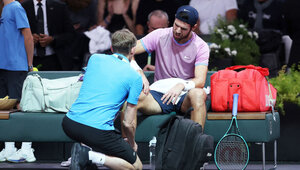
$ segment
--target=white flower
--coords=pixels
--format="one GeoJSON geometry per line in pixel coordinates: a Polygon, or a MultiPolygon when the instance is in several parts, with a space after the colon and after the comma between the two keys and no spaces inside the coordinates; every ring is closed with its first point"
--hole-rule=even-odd
{"type": "Polygon", "coordinates": [[[215,43],[212,43],[209,45],[210,49],[219,49],[221,47],[215,43]]]}
{"type": "Polygon", "coordinates": [[[250,37],[253,38],[253,36],[252,32],[249,31],[247,32],[250,37]]]}
{"type": "Polygon", "coordinates": [[[229,25],[226,27],[230,30],[235,30],[235,27],[233,25],[229,25]]]}
{"type": "Polygon", "coordinates": [[[238,39],[242,40],[243,39],[243,35],[239,35],[238,38],[238,39]]]}
{"type": "Polygon", "coordinates": [[[230,35],[234,35],[236,32],[236,30],[232,30],[228,32],[230,35]]]}
{"type": "Polygon", "coordinates": [[[226,34],[221,34],[222,40],[225,40],[229,38],[230,37],[226,34]]]}
{"type": "Polygon", "coordinates": [[[218,29],[217,28],[216,33],[223,34],[224,30],[222,29],[218,29]]]}
{"type": "Polygon", "coordinates": [[[231,51],[229,47],[223,49],[227,52],[230,52],[231,51]]]}
{"type": "Polygon", "coordinates": [[[228,48],[224,48],[224,49],[227,53],[230,57],[231,56],[231,52],[230,48],[226,47],[228,48]]]}
{"type": "Polygon", "coordinates": [[[234,35],[236,32],[236,30],[234,26],[232,25],[228,25],[227,27],[229,31],[228,33],[231,35],[234,35]]]}
{"type": "Polygon", "coordinates": [[[255,31],[254,30],[253,34],[256,40],[257,39],[259,38],[259,37],[257,32],[255,31]]]}
{"type": "Polygon", "coordinates": [[[215,53],[219,53],[219,50],[215,50],[215,53]]]}
{"type": "Polygon", "coordinates": [[[241,24],[238,26],[241,28],[245,28],[245,25],[241,24]]]}
{"type": "Polygon", "coordinates": [[[231,51],[231,54],[235,56],[237,55],[237,51],[236,50],[232,50],[234,51],[231,51]]]}

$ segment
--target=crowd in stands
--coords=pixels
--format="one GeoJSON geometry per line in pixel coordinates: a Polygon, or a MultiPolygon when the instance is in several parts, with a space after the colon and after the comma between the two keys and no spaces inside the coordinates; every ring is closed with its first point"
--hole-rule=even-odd
{"type": "MultiPolygon", "coordinates": [[[[59,1],[63,9],[59,12],[55,11],[50,11],[54,15],[49,15],[45,22],[45,35],[50,35],[46,44],[46,57],[40,57],[35,51],[33,66],[37,67],[41,70],[81,70],[90,54],[89,46],[90,40],[84,32],[89,31],[100,26],[112,33],[123,28],[127,28],[136,35],[138,39],[150,32],[154,29],[166,27],[173,23],[176,9],[183,5],[190,5],[197,9],[199,15],[198,26],[195,32],[201,37],[211,34],[213,29],[217,22],[218,17],[224,18],[229,22],[239,18],[247,22],[251,29],[261,32],[264,30],[276,30],[282,35],[289,35],[292,33],[286,29],[290,25],[288,19],[284,21],[284,2],[293,0],[229,0],[225,1],[207,0],[47,0],[49,7],[55,3],[50,1],[59,1]],[[161,10],[167,14],[169,21],[167,25],[157,20],[151,21],[155,27],[149,26],[150,18],[150,13],[156,10],[161,10]]],[[[25,8],[30,24],[33,35],[36,33],[35,13],[32,8],[28,8],[28,0],[18,0],[25,8]],[[33,16],[34,22],[32,20],[33,16]]],[[[137,57],[136,59],[139,65],[143,68],[148,64],[150,57],[137,57]]],[[[281,64],[287,64],[291,45],[285,46],[287,52],[281,64]]],[[[106,53],[110,51],[109,45],[98,50],[99,53],[106,53]]],[[[283,42],[286,44],[291,44],[291,39],[287,36],[283,36],[283,42]]],[[[290,63],[297,63],[297,61],[293,56],[290,63]]],[[[144,70],[152,70],[155,68],[147,66],[144,70]]],[[[155,58],[152,53],[152,65],[154,64],[155,58]]],[[[286,9],[288,17],[291,12],[286,9]]],[[[36,49],[39,49],[35,38],[36,49]]],[[[291,9],[291,4],[286,6],[291,9]]]]}
{"type": "MultiPolygon", "coordinates": [[[[199,18],[194,32],[200,37],[211,34],[218,17],[223,17],[229,22],[237,19],[241,19],[248,23],[249,28],[258,32],[261,37],[266,37],[269,43],[275,43],[272,38],[276,35],[279,35],[280,39],[279,43],[283,43],[285,46],[284,60],[282,57],[274,55],[263,55],[271,53],[270,51],[264,52],[263,48],[265,44],[261,44],[261,50],[262,56],[268,56],[267,61],[262,60],[262,65],[269,63],[272,60],[279,60],[280,63],[275,66],[286,64],[290,67],[299,62],[300,28],[299,22],[300,14],[298,11],[300,4],[300,0],[18,0],[26,13],[28,23],[20,28],[27,28],[31,30],[34,46],[33,53],[26,51],[28,55],[33,56],[33,61],[28,62],[28,69],[11,69],[2,64],[6,57],[0,49],[0,81],[4,80],[5,70],[32,71],[32,67],[36,67],[42,71],[80,70],[86,66],[86,62],[90,55],[94,53],[100,53],[111,54],[110,47],[111,43],[102,43],[102,46],[92,51],[90,47],[98,44],[93,43],[87,32],[98,29],[96,36],[98,35],[97,39],[105,38],[105,42],[111,41],[109,37],[101,36],[103,31],[108,31],[112,34],[118,30],[126,28],[132,32],[139,39],[144,37],[149,33],[161,28],[174,27],[175,16],[177,9],[183,5],[189,5],[195,8],[198,12],[199,18]]],[[[136,55],[135,59],[140,67],[145,71],[154,71],[156,66],[161,66],[160,60],[155,60],[155,52],[163,53],[152,49],[153,53],[142,51],[143,53],[136,55]]],[[[4,11],[7,13],[6,5],[12,2],[19,3],[12,0],[0,0],[0,27],[3,22],[4,11]]],[[[24,147],[31,154],[31,158],[26,161],[35,161],[31,147],[31,143],[27,143],[24,147]]],[[[1,83],[0,90],[0,99],[8,94],[4,89],[8,86],[1,83]]],[[[15,152],[14,143],[7,143],[5,146],[7,152],[8,147],[13,147],[15,152]]],[[[18,155],[13,155],[11,161],[19,162],[18,155]]],[[[0,43],[4,44],[3,32],[0,32],[0,43]]],[[[3,157],[4,152],[0,152],[0,161],[6,161],[3,157]]],[[[26,33],[22,32],[25,38],[26,33]]]]}

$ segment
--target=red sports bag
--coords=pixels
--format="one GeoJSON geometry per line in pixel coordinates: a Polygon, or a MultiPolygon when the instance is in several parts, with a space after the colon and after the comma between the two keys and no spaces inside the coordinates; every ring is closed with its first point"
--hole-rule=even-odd
{"type": "Polygon", "coordinates": [[[215,73],[211,77],[211,100],[212,110],[220,112],[225,111],[232,111],[233,96],[234,92],[235,93],[239,94],[238,111],[270,111],[275,104],[277,91],[267,80],[265,76],[269,76],[269,72],[268,68],[264,68],[251,65],[245,66],[240,66],[239,65],[235,66],[229,67],[224,70],[221,70],[215,73]],[[237,72],[233,70],[244,68],[244,70],[237,72]]]}

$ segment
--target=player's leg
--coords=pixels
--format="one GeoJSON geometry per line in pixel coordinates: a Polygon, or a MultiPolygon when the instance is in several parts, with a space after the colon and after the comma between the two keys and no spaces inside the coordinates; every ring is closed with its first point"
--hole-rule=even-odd
{"type": "Polygon", "coordinates": [[[202,127],[204,129],[205,122],[206,118],[206,105],[205,101],[207,96],[204,90],[200,88],[196,88],[189,90],[189,91],[185,97],[181,106],[181,110],[182,112],[186,112],[190,107],[193,107],[194,109],[191,113],[191,120],[195,120],[194,121],[199,123],[202,127]]]}
{"type": "MultiPolygon", "coordinates": [[[[144,114],[149,115],[153,115],[162,113],[162,110],[158,102],[157,103],[157,99],[155,99],[153,95],[156,95],[156,92],[155,94],[151,92],[147,95],[146,95],[142,92],[140,95],[137,108],[138,108],[138,111],[144,114]]],[[[159,98],[158,96],[155,98],[159,98]]]]}

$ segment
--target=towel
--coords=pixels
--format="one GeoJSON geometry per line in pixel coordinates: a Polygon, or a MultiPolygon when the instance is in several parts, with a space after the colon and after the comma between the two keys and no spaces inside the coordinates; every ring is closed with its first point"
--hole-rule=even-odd
{"type": "Polygon", "coordinates": [[[89,38],[90,38],[89,46],[89,50],[91,54],[98,52],[102,52],[110,48],[111,46],[110,32],[103,27],[99,26],[96,27],[96,28],[90,31],[83,32],[89,38]]]}

